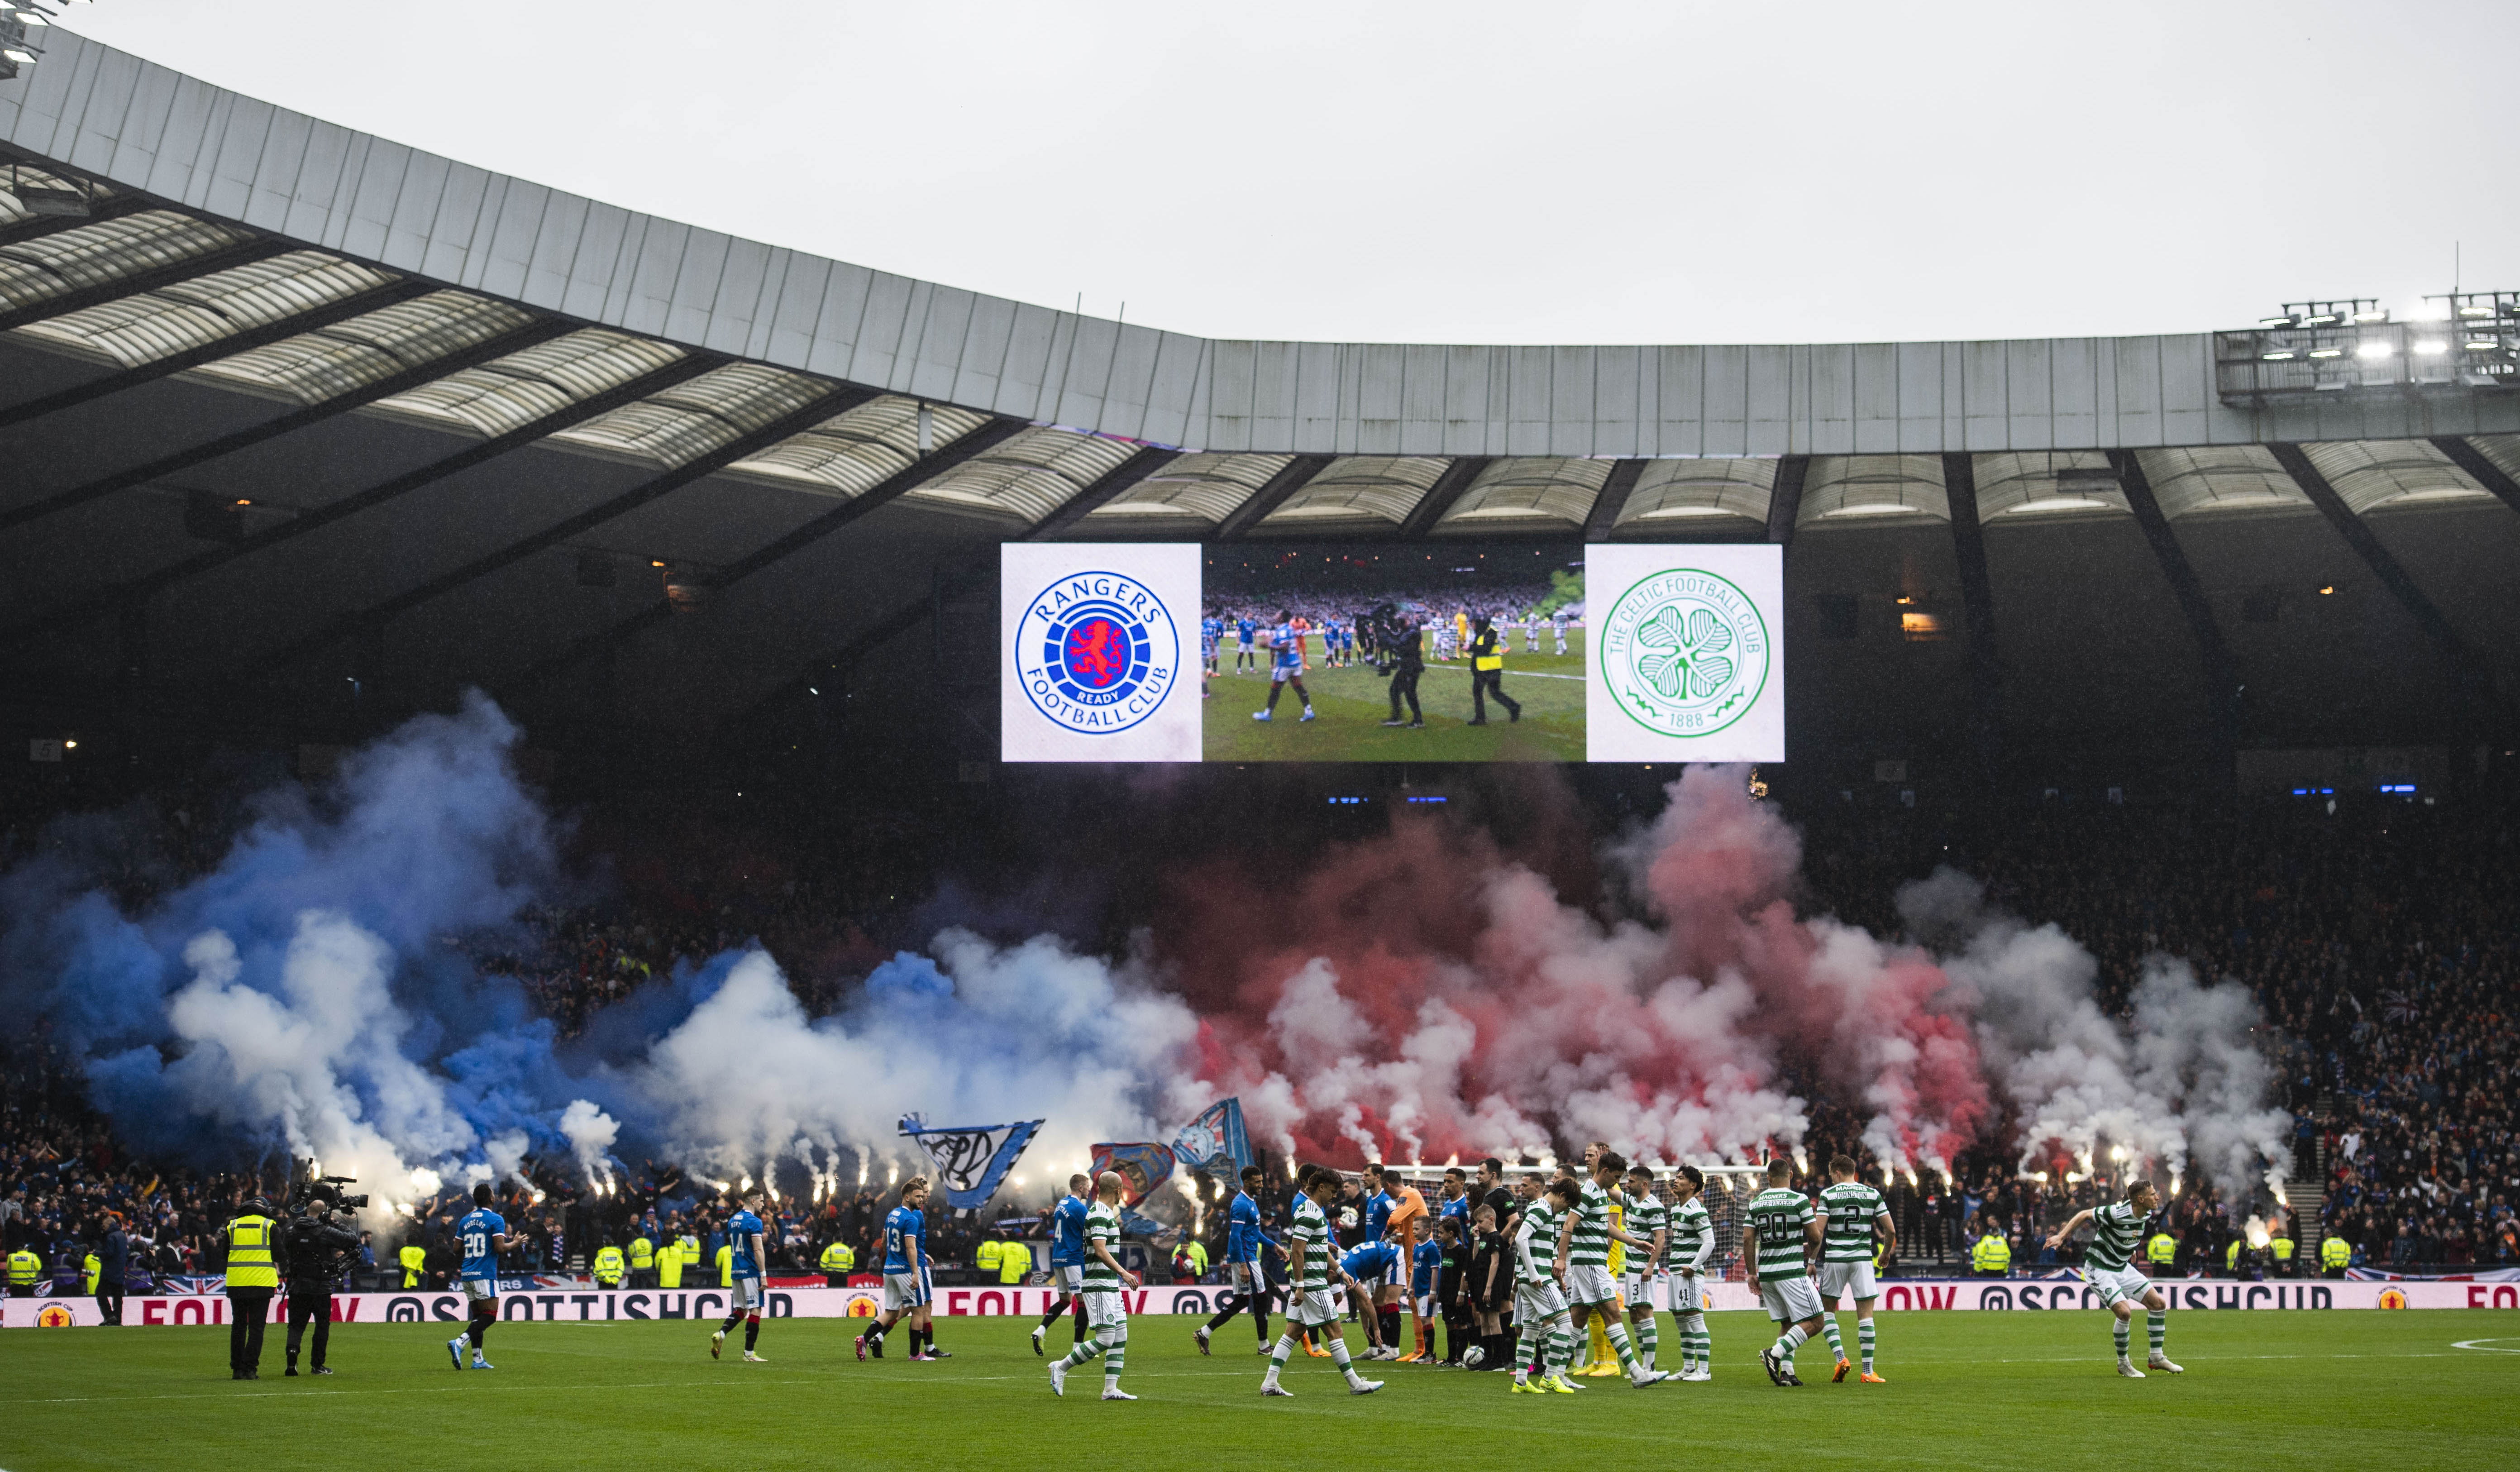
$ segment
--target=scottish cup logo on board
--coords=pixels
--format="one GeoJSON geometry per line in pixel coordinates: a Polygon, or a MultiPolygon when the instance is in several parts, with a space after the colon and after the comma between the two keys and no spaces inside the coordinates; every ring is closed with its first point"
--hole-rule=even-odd
{"type": "Polygon", "coordinates": [[[1595,620],[1596,677],[1589,703],[1588,756],[1593,761],[1771,761],[1783,759],[1780,549],[1764,545],[1670,546],[1595,546],[1588,550],[1587,582],[1601,598],[1595,620]]]}
{"type": "Polygon", "coordinates": [[[1002,596],[1005,606],[1009,691],[1004,701],[1003,759],[1011,761],[1183,761],[1198,759],[1195,678],[1194,644],[1185,636],[1180,620],[1196,618],[1199,582],[1198,550],[1193,545],[1044,545],[1002,548],[1002,596]]]}

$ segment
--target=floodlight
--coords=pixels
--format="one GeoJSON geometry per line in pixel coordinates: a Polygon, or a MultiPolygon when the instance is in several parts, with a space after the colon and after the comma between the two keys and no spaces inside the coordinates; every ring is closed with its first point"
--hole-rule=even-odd
{"type": "Polygon", "coordinates": [[[2372,309],[2355,312],[2352,318],[2353,322],[2360,324],[2368,324],[2385,322],[2390,314],[2384,309],[2372,309]]]}
{"type": "Polygon", "coordinates": [[[2312,350],[2309,355],[2312,359],[2331,359],[2342,356],[2344,349],[2337,347],[2327,347],[2312,350]]]}
{"type": "Polygon", "coordinates": [[[2458,308],[2458,315],[2464,317],[2491,317],[2495,315],[2495,308],[2490,305],[2467,305],[2458,308]]]}
{"type": "Polygon", "coordinates": [[[20,65],[32,65],[36,59],[32,53],[16,48],[0,49],[0,59],[20,65]]]}
{"type": "Polygon", "coordinates": [[[2262,354],[2264,361],[2288,361],[2295,358],[2296,354],[2288,349],[2279,349],[2262,354]]]}
{"type": "Polygon", "coordinates": [[[2467,351],[2493,351],[2499,345],[2496,340],[2488,338],[2482,339],[2471,339],[2463,343],[2467,351]]]}
{"type": "Polygon", "coordinates": [[[41,27],[49,24],[49,20],[39,11],[22,9],[15,12],[15,19],[24,25],[31,27],[41,27]]]}
{"type": "Polygon", "coordinates": [[[2342,319],[2334,314],[2319,314],[2302,318],[2302,325],[2306,327],[2314,327],[2329,325],[2334,325],[2342,319]]]}
{"type": "Polygon", "coordinates": [[[2361,343],[2357,349],[2357,357],[2365,360],[2378,360],[2388,358],[2394,354],[2394,345],[2384,340],[2372,340],[2361,343]]]}
{"type": "Polygon", "coordinates": [[[2274,329],[2286,328],[2292,325],[2292,318],[2288,315],[2261,318],[2261,326],[2266,328],[2274,329]]]}

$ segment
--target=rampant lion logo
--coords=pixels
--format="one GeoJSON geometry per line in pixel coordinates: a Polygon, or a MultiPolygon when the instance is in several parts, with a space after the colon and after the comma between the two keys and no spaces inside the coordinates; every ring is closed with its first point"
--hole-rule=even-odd
{"type": "Polygon", "coordinates": [[[1623,712],[1656,734],[1680,738],[1706,736],[1732,724],[1756,704],[1770,674],[1773,646],[1765,621],[1749,595],[1729,579],[1701,569],[1673,569],[1656,573],[1632,587],[1611,604],[1598,640],[1600,674],[1623,712]]]}
{"type": "Polygon", "coordinates": [[[1081,735],[1106,735],[1129,729],[1152,714],[1172,688],[1181,646],[1172,615],[1162,601],[1137,579],[1119,573],[1089,571],[1064,575],[1043,589],[1025,607],[1015,642],[1017,676],[1034,706],[1057,725],[1081,735]]]}

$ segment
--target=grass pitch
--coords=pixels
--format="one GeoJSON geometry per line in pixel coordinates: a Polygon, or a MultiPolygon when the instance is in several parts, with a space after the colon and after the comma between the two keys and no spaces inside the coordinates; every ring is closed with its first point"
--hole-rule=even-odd
{"type": "Polygon", "coordinates": [[[266,1469],[276,1463],[470,1465],[497,1468],[814,1469],[878,1458],[920,1468],[1103,1466],[1281,1469],[1336,1447],[1441,1464],[1452,1453],[1580,1468],[1714,1462],[1868,1468],[2179,1469],[2500,1468],[2520,1459],[2520,1313],[2309,1311],[2174,1315],[2169,1349],[2189,1373],[2130,1382],[2113,1374],[2106,1316],[2095,1312],[1884,1315],[1880,1386],[1825,1384],[1825,1346],[1804,1349],[1805,1390],[1771,1387],[1752,1360],[1769,1334],[1759,1315],[1711,1315],[1717,1380],[1638,1391],[1606,1378],[1580,1396],[1508,1396],[1507,1375],[1394,1365],[1363,1366],[1389,1383],[1377,1396],[1351,1398],[1328,1361],[1296,1358],[1284,1377],[1296,1400],[1263,1402],[1247,1319],[1220,1331],[1214,1359],[1195,1354],[1187,1316],[1134,1319],[1124,1384],[1140,1402],[1102,1404],[1100,1364],[1081,1365],[1056,1400],[1019,1318],[942,1320],[945,1363],[855,1360],[856,1319],[774,1320],[763,1327],[761,1366],[708,1359],[705,1322],[504,1323],[490,1337],[494,1373],[450,1370],[441,1324],[338,1325],[331,1377],[285,1379],[276,1329],[256,1383],[227,1379],[224,1328],[0,1332],[0,1373],[8,1387],[0,1461],[11,1472],[70,1468],[266,1469]]]}
{"type": "MultiPolygon", "coordinates": [[[[1321,719],[1300,724],[1301,707],[1290,691],[1282,697],[1272,723],[1251,720],[1270,693],[1266,650],[1257,651],[1261,668],[1238,675],[1234,667],[1236,651],[1230,640],[1220,652],[1220,674],[1206,683],[1214,697],[1203,702],[1203,756],[1209,762],[1316,761],[1418,761],[1421,762],[1583,761],[1586,754],[1584,630],[1569,630],[1569,654],[1523,653],[1518,641],[1507,656],[1503,688],[1524,707],[1520,721],[1508,723],[1504,709],[1491,702],[1488,727],[1470,728],[1472,676],[1469,660],[1428,661],[1418,691],[1426,725],[1419,730],[1382,728],[1390,713],[1388,683],[1368,664],[1327,669],[1321,664],[1319,640],[1309,642],[1304,678],[1321,719]]],[[[1553,649],[1553,636],[1543,635],[1543,648],[1553,649]]]]}

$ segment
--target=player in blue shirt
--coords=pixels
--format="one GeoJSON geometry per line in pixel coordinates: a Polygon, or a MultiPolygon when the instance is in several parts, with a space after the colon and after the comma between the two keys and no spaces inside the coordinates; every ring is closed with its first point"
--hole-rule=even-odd
{"type": "Polygon", "coordinates": [[[1256,667],[1256,656],[1254,647],[1257,622],[1250,614],[1244,613],[1235,621],[1238,641],[1237,673],[1240,673],[1247,667],[1256,667]]]}
{"type": "Polygon", "coordinates": [[[1290,610],[1281,610],[1278,623],[1270,636],[1273,658],[1270,692],[1265,707],[1254,714],[1254,721],[1269,722],[1282,691],[1291,686],[1302,704],[1303,714],[1299,719],[1306,722],[1316,719],[1316,713],[1302,680],[1305,654],[1302,637],[1296,633],[1290,610]]]}
{"type": "Polygon", "coordinates": [[[886,1217],[883,1229],[885,1311],[874,1326],[855,1340],[858,1359],[881,1358],[884,1335],[906,1316],[910,1320],[911,1360],[918,1361],[946,1357],[926,1352],[924,1345],[931,1333],[929,1308],[932,1291],[930,1265],[924,1242],[924,1206],[929,1192],[925,1177],[912,1177],[902,1187],[900,1203],[886,1217]]]}
{"type": "Polygon", "coordinates": [[[1370,1347],[1366,1358],[1375,1360],[1395,1359],[1400,1351],[1384,1341],[1384,1327],[1375,1301],[1375,1292],[1401,1268],[1401,1250],[1388,1239],[1373,1238],[1348,1251],[1337,1263],[1351,1307],[1366,1323],[1370,1347]]]}
{"type": "Polygon", "coordinates": [[[1224,626],[1222,619],[1211,612],[1201,618],[1200,627],[1203,670],[1209,675],[1218,674],[1219,647],[1224,626]]]}
{"type": "Polygon", "coordinates": [[[719,1359],[728,1333],[741,1319],[744,1324],[743,1362],[767,1362],[754,1352],[764,1296],[767,1231],[755,1209],[764,1204],[765,1188],[756,1184],[743,1192],[740,1208],[725,1224],[724,1232],[732,1249],[730,1313],[718,1330],[710,1337],[711,1358],[719,1359]]]}
{"type": "Polygon", "coordinates": [[[475,1184],[472,1194],[474,1209],[457,1222],[457,1237],[462,1256],[460,1274],[469,1309],[469,1325],[466,1333],[446,1342],[455,1369],[465,1369],[463,1352],[469,1338],[472,1369],[494,1369],[484,1357],[483,1342],[489,1327],[497,1321],[498,1254],[513,1250],[521,1239],[509,1233],[502,1216],[489,1209],[494,1196],[488,1182],[475,1184]]]}
{"type": "Polygon", "coordinates": [[[1083,1344],[1088,1332],[1081,1290],[1085,1264],[1084,1225],[1091,1206],[1085,1195],[1091,1184],[1089,1177],[1081,1173],[1069,1177],[1068,1193],[1056,1204],[1048,1219],[1051,1237],[1048,1262],[1055,1299],[1030,1337],[1034,1354],[1043,1355],[1046,1329],[1063,1314],[1073,1314],[1074,1343],[1083,1344]]]}
{"type": "Polygon", "coordinates": [[[1248,1307],[1258,1331],[1258,1353],[1265,1355],[1271,1351],[1268,1324],[1272,1293],[1262,1261],[1263,1245],[1270,1241],[1263,1229],[1257,1196],[1266,1182],[1262,1167],[1253,1164],[1240,1171],[1240,1187],[1230,1206],[1225,1262],[1235,1292],[1230,1302],[1193,1333],[1201,1355],[1209,1354],[1211,1333],[1248,1307]]]}

